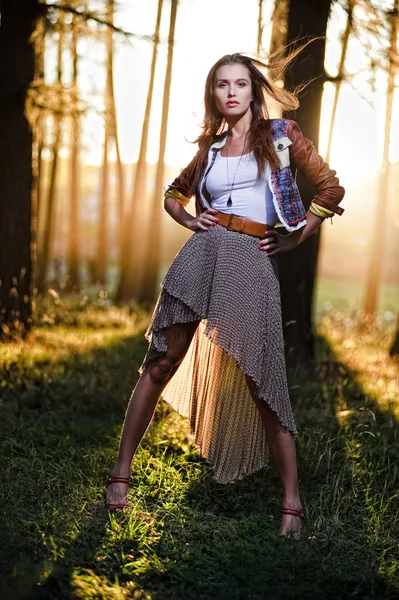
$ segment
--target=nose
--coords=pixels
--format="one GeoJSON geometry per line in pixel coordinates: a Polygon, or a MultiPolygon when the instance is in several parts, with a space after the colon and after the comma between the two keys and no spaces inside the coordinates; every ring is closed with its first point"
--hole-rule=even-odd
{"type": "Polygon", "coordinates": [[[235,92],[233,87],[231,86],[230,85],[228,92],[228,97],[230,97],[235,96],[235,92]]]}

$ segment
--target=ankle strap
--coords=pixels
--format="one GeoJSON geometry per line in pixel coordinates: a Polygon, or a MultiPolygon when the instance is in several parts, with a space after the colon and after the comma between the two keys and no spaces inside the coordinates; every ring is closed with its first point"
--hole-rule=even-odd
{"type": "Polygon", "coordinates": [[[288,514],[299,517],[303,519],[305,517],[304,513],[293,509],[283,508],[282,510],[283,514],[288,514]]]}
{"type": "Polygon", "coordinates": [[[129,484],[130,480],[129,478],[117,477],[109,477],[108,480],[108,484],[115,483],[122,483],[129,484]]]}

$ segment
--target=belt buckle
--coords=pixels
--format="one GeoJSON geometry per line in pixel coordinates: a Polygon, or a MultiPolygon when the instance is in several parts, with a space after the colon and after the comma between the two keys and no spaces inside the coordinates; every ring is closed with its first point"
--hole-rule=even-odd
{"type": "Polygon", "coordinates": [[[233,217],[235,216],[232,212],[229,216],[227,227],[227,229],[230,229],[233,217]]]}

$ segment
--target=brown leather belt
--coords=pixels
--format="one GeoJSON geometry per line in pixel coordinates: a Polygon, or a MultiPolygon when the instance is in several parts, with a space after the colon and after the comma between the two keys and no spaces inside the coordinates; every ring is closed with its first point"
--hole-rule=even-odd
{"type": "Polygon", "coordinates": [[[219,211],[215,216],[218,220],[218,224],[228,229],[263,239],[265,238],[265,231],[274,230],[274,226],[269,225],[247,219],[238,215],[223,213],[219,211]]]}

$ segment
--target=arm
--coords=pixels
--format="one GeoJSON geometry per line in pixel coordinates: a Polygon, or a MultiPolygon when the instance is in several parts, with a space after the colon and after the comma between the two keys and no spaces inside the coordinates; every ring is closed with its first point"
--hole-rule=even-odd
{"type": "Polygon", "coordinates": [[[180,173],[167,188],[165,195],[165,197],[169,196],[175,198],[184,207],[186,206],[195,192],[195,181],[198,176],[198,170],[201,169],[200,160],[201,157],[199,149],[191,161],[180,173]]]}
{"type": "Polygon", "coordinates": [[[164,207],[167,213],[178,223],[186,228],[191,229],[191,225],[194,218],[192,215],[185,210],[184,206],[188,203],[189,199],[184,203],[177,198],[172,195],[175,190],[172,188],[166,192],[164,200],[164,207]]]}
{"type": "Polygon", "coordinates": [[[298,125],[295,121],[289,120],[287,127],[287,135],[292,143],[290,147],[290,158],[292,163],[306,178],[315,188],[316,192],[309,209],[317,216],[323,217],[323,211],[318,210],[321,208],[328,209],[324,216],[329,216],[328,211],[340,215],[345,211],[339,204],[345,195],[345,190],[340,184],[336,174],[317,152],[312,142],[304,136],[298,125]]]}
{"type": "Polygon", "coordinates": [[[179,224],[189,229],[192,229],[192,222],[194,218],[191,214],[186,211],[185,208],[189,202],[192,195],[190,188],[191,184],[197,157],[197,154],[187,167],[186,166],[167,189],[164,196],[164,207],[167,213],[179,224]]]}
{"type": "Polygon", "coordinates": [[[318,228],[323,221],[325,217],[318,217],[309,210],[307,213],[307,222],[305,226],[298,230],[292,232],[287,235],[281,235],[275,230],[270,230],[265,232],[265,239],[260,241],[260,249],[266,251],[268,256],[272,256],[280,252],[289,251],[301,244],[318,228]]]}
{"type": "Polygon", "coordinates": [[[306,225],[300,229],[291,233],[288,237],[292,237],[292,241],[295,247],[302,243],[319,227],[326,217],[320,217],[313,214],[310,209],[306,214],[307,220],[306,225]]]}
{"type": "Polygon", "coordinates": [[[306,216],[307,220],[305,227],[283,236],[272,230],[266,233],[266,239],[260,242],[261,249],[266,250],[270,256],[283,251],[288,251],[303,243],[320,225],[326,217],[331,217],[335,214],[341,215],[345,210],[339,205],[346,191],[340,184],[336,174],[317,152],[312,142],[304,136],[298,125],[295,121],[289,120],[287,128],[287,135],[292,142],[290,149],[290,158],[292,163],[307,179],[316,188],[316,194],[312,201],[306,216]]]}
{"type": "Polygon", "coordinates": [[[164,201],[164,206],[166,211],[176,222],[193,231],[202,230],[207,231],[209,227],[217,224],[218,220],[214,215],[216,215],[217,211],[211,208],[201,213],[196,218],[186,211],[182,203],[173,196],[174,188],[172,188],[166,193],[164,201]],[[167,193],[172,191],[171,195],[167,193]]]}
{"type": "Polygon", "coordinates": [[[202,213],[197,202],[197,217],[193,216],[185,210],[186,205],[188,204],[193,193],[193,187],[197,170],[202,167],[199,165],[200,154],[199,150],[196,155],[189,164],[172,183],[165,192],[164,207],[167,213],[179,224],[193,231],[202,230],[208,230],[211,225],[216,225],[217,219],[214,215],[218,212],[213,209],[208,209],[202,213]]]}

